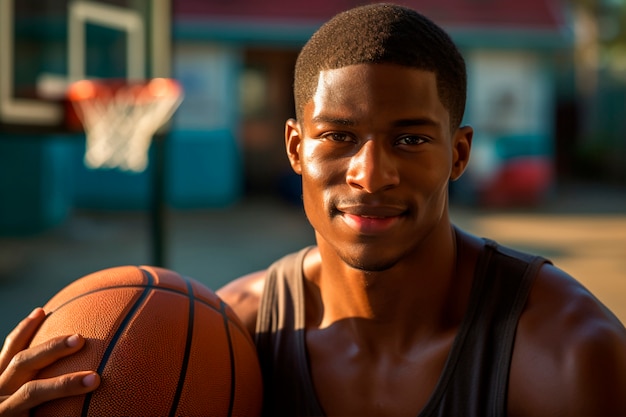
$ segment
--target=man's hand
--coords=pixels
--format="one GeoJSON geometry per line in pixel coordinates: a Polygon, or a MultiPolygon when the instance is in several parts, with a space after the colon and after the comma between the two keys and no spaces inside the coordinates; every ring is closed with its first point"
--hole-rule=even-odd
{"type": "Polygon", "coordinates": [[[84,344],[84,339],[79,335],[72,335],[56,337],[41,344],[27,349],[29,343],[45,316],[43,309],[37,308],[14,329],[7,337],[0,353],[0,416],[27,416],[30,409],[44,402],[63,397],[84,394],[97,388],[100,382],[99,375],[92,371],[84,371],[71,373],[47,379],[34,379],[39,371],[59,359],[74,353],[81,349],[84,344]]]}

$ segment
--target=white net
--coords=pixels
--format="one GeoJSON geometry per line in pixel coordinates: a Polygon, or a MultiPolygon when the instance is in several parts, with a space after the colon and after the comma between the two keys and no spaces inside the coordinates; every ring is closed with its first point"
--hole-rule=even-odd
{"type": "Polygon", "coordinates": [[[148,162],[148,153],[152,139],[157,130],[169,120],[180,104],[183,97],[181,88],[174,80],[158,78],[143,84],[130,84],[119,86],[87,80],[77,82],[71,86],[68,96],[74,106],[77,116],[81,121],[86,133],[86,143],[85,164],[92,168],[116,168],[127,171],[140,172],[146,169],[148,162]]]}

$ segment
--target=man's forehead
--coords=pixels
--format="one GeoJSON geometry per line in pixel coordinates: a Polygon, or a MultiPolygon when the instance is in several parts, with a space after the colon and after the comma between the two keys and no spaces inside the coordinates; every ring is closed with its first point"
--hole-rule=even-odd
{"type": "Polygon", "coordinates": [[[322,115],[343,118],[369,118],[382,112],[386,114],[390,111],[400,117],[414,118],[437,113],[441,117],[448,116],[439,96],[434,72],[395,64],[358,64],[335,69],[324,70],[319,73],[315,90],[311,100],[304,107],[305,119],[316,120],[322,115]]]}
{"type": "Polygon", "coordinates": [[[330,80],[335,78],[345,73],[349,73],[353,74],[357,71],[364,74],[381,69],[391,69],[404,70],[402,71],[417,73],[426,76],[430,76],[436,79],[436,72],[428,69],[394,63],[381,62],[379,63],[358,63],[335,68],[321,69],[318,74],[318,80],[322,78],[330,80]]]}

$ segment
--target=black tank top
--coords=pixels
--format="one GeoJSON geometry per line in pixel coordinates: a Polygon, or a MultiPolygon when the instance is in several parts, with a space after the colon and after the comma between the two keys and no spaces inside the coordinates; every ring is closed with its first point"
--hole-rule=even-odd
{"type": "MultiPolygon", "coordinates": [[[[485,239],[485,243],[477,264],[467,311],[462,321],[435,389],[419,416],[505,416],[507,407],[507,392],[510,364],[517,324],[537,272],[546,259],[512,250],[485,239]]],[[[264,416],[323,416],[324,412],[316,398],[308,363],[304,331],[305,327],[303,260],[310,247],[274,262],[268,271],[257,322],[256,341],[264,379],[264,416]]]]}

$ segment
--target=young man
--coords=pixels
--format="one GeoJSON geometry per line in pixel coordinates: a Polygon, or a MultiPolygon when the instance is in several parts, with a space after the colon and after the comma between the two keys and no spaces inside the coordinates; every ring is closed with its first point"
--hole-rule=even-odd
{"type": "MultiPolygon", "coordinates": [[[[297,119],[286,123],[286,150],[293,169],[302,176],[304,210],[316,233],[317,246],[289,255],[262,271],[236,280],[219,291],[255,335],[264,374],[266,415],[416,416],[445,415],[626,415],[626,329],[608,310],[575,280],[543,258],[523,254],[470,235],[452,225],[448,215],[448,182],[461,176],[469,160],[473,129],[460,125],[465,107],[466,74],[463,59],[449,37],[437,26],[413,10],[387,4],[361,6],[338,15],[322,27],[303,48],[296,65],[295,92],[297,119]]],[[[0,406],[6,415],[18,415],[36,404],[58,396],[83,393],[96,388],[99,378],[90,370],[49,381],[30,381],[38,368],[81,348],[81,337],[56,339],[41,347],[21,351],[42,319],[42,311],[37,310],[9,336],[0,359],[0,394],[8,397],[0,406]]]]}

